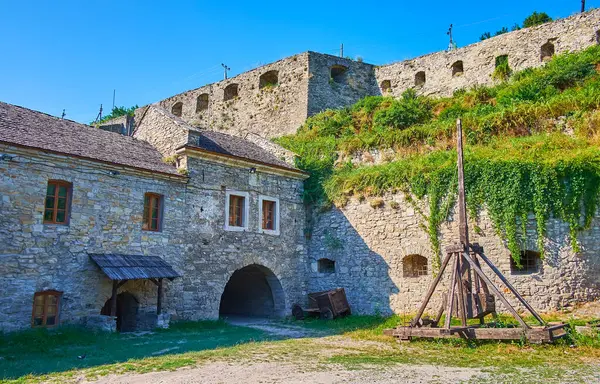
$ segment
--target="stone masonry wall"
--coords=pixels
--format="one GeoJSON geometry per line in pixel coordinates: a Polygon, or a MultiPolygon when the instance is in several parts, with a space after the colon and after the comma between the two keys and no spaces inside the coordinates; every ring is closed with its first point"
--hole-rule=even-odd
{"type": "Polygon", "coordinates": [[[274,137],[294,133],[307,117],[308,61],[308,53],[303,53],[268,64],[228,79],[179,94],[161,101],[159,105],[172,112],[172,107],[180,101],[183,105],[181,118],[193,126],[234,134],[241,135],[245,132],[252,132],[265,137],[274,137]],[[271,71],[277,71],[277,85],[260,88],[260,76],[271,71]],[[225,100],[225,89],[232,84],[238,84],[238,95],[229,100],[225,100]],[[208,95],[208,106],[201,110],[196,109],[198,97],[204,94],[208,95]]]}
{"type": "MultiPolygon", "coordinates": [[[[310,264],[309,291],[316,291],[338,287],[344,287],[353,310],[358,313],[414,313],[432,282],[433,255],[428,235],[421,225],[419,214],[399,195],[387,195],[385,199],[385,205],[380,208],[372,208],[368,201],[360,202],[354,199],[344,208],[331,210],[317,215],[309,244],[309,260],[310,264]],[[428,275],[419,277],[403,277],[403,258],[414,253],[428,258],[428,275]],[[335,273],[319,273],[317,264],[320,257],[335,260],[335,273]]],[[[487,215],[483,212],[477,224],[482,230],[478,235],[470,222],[470,240],[482,245],[485,253],[534,308],[541,311],[553,310],[579,302],[594,300],[600,297],[600,221],[596,219],[591,229],[578,236],[583,250],[578,255],[569,247],[568,224],[553,220],[548,221],[548,240],[546,246],[546,256],[539,272],[525,275],[511,274],[510,255],[502,240],[497,236],[487,215]]],[[[456,222],[452,221],[443,225],[441,229],[442,250],[456,241],[458,234],[456,222]]],[[[525,249],[536,250],[536,236],[534,219],[530,218],[525,249]]],[[[442,290],[438,290],[428,310],[431,314],[440,305],[442,290]]],[[[447,289],[448,270],[442,287],[447,289]]],[[[507,295],[512,304],[517,305],[513,297],[507,295]]]]}
{"type": "Polygon", "coordinates": [[[495,67],[495,58],[501,55],[508,55],[509,67],[516,71],[531,67],[538,67],[544,64],[542,57],[542,46],[548,43],[552,44],[556,54],[568,51],[578,51],[600,42],[600,8],[589,12],[553,22],[504,34],[448,52],[443,51],[430,54],[413,59],[378,67],[374,70],[382,93],[398,97],[407,89],[414,88],[423,95],[450,96],[455,90],[471,88],[476,85],[490,85],[494,83],[492,77],[495,67]],[[420,86],[415,86],[415,76],[420,71],[425,71],[425,83],[420,86]],[[453,75],[452,64],[462,61],[462,73],[453,75]]]}
{"type": "MultiPolygon", "coordinates": [[[[0,283],[4,288],[0,303],[5,315],[0,321],[0,329],[7,331],[30,327],[34,292],[52,289],[63,292],[60,313],[61,323],[78,323],[99,314],[111,294],[111,282],[89,258],[89,253],[110,253],[158,255],[184,276],[165,283],[164,311],[176,319],[217,319],[220,299],[226,283],[235,270],[254,263],[267,267],[274,273],[284,290],[285,302],[279,304],[288,311],[293,303],[302,299],[306,293],[305,278],[306,252],[304,246],[304,212],[301,199],[302,180],[258,172],[252,175],[246,170],[212,162],[189,159],[186,163],[191,175],[190,181],[176,176],[167,178],[128,169],[1,145],[0,152],[15,156],[10,160],[0,162],[0,283]],[[47,184],[50,179],[64,180],[73,183],[70,225],[50,225],[41,223],[47,184]],[[229,232],[224,230],[225,214],[225,191],[229,188],[248,191],[251,197],[250,226],[248,232],[229,232]],[[258,233],[258,194],[263,194],[279,198],[281,205],[281,232],[278,236],[258,233]],[[163,229],[159,232],[142,231],[143,198],[146,191],[164,195],[163,229]],[[111,177],[109,170],[116,170],[121,173],[111,177]]],[[[156,309],[156,286],[148,280],[128,281],[119,291],[132,293],[139,303],[138,313],[150,313],[156,309]]]]}

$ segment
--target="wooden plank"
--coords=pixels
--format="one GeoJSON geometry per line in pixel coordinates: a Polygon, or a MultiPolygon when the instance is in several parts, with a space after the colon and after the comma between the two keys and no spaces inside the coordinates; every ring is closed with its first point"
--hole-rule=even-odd
{"type": "Polygon", "coordinates": [[[458,204],[459,228],[459,232],[460,242],[463,247],[468,246],[469,242],[465,195],[464,174],[463,146],[462,129],[462,124],[461,119],[457,119],[456,125],[457,129],[457,157],[458,179],[458,199],[457,206],[458,204]]]}
{"type": "Polygon", "coordinates": [[[495,286],[493,283],[473,261],[470,255],[466,254],[465,258],[470,265],[473,269],[487,285],[489,289],[491,289],[494,295],[503,302],[503,303],[511,313],[516,320],[520,323],[523,328],[530,328],[507,300],[502,294],[495,286]]]}
{"type": "Polygon", "coordinates": [[[544,325],[545,323],[541,317],[537,313],[529,304],[518,292],[512,285],[497,268],[482,252],[480,255],[479,255],[490,268],[500,279],[506,286],[524,306],[525,306],[541,325],[544,325]]]}
{"type": "Polygon", "coordinates": [[[119,281],[114,279],[112,287],[111,302],[111,316],[114,317],[116,316],[117,302],[117,293],[119,281]]]}
{"type": "Polygon", "coordinates": [[[157,301],[157,315],[160,315],[162,310],[162,306],[163,286],[163,280],[161,277],[159,280],[158,278],[157,301]]]}
{"type": "Polygon", "coordinates": [[[445,322],[444,327],[449,330],[453,311],[455,292],[458,276],[457,272],[459,255],[459,253],[453,254],[454,259],[452,273],[451,281],[447,298],[447,306],[445,322]]]}
{"type": "Polygon", "coordinates": [[[460,277],[461,269],[461,264],[465,263],[462,257],[458,253],[456,257],[457,259],[457,268],[456,266],[458,276],[457,280],[458,290],[458,296],[459,314],[462,326],[467,326],[467,318],[465,298],[465,293],[464,281],[461,275],[460,277]]]}
{"type": "Polygon", "coordinates": [[[555,338],[552,331],[543,327],[535,327],[527,329],[519,327],[511,328],[492,328],[470,327],[453,327],[449,329],[439,328],[431,328],[423,327],[419,328],[409,327],[400,327],[393,329],[385,330],[384,334],[406,339],[415,337],[424,338],[458,338],[490,340],[519,340],[524,338],[533,343],[552,342],[555,338]]]}
{"type": "Polygon", "coordinates": [[[439,272],[435,279],[431,285],[415,317],[411,322],[412,326],[416,326],[420,320],[431,298],[431,297],[440,281],[442,277],[452,255],[451,253],[448,253],[446,257],[443,262],[439,272]]]}

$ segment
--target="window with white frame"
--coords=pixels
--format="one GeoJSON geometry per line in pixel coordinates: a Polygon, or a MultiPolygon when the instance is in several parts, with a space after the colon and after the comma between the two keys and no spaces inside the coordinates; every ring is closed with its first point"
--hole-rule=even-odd
{"type": "Polygon", "coordinates": [[[279,199],[271,197],[265,196],[259,196],[259,232],[277,235],[279,234],[280,223],[279,204],[279,199]]]}
{"type": "Polygon", "coordinates": [[[233,231],[243,231],[248,229],[249,205],[249,196],[248,192],[226,191],[226,212],[225,229],[233,231]]]}

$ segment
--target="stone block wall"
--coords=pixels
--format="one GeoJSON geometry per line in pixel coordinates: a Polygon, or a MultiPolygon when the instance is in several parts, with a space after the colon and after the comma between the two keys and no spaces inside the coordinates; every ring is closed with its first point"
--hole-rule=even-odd
{"type": "Polygon", "coordinates": [[[538,67],[544,64],[541,47],[549,43],[556,54],[571,51],[578,51],[600,42],[600,9],[596,10],[541,25],[504,34],[448,52],[442,51],[387,65],[376,67],[375,74],[382,93],[396,97],[400,96],[406,89],[415,88],[422,95],[449,96],[458,89],[467,89],[477,85],[490,85],[494,83],[492,77],[495,67],[495,58],[507,54],[510,68],[516,71],[531,67],[538,67]],[[418,72],[425,72],[425,83],[418,86],[414,82],[418,72]]]}
{"type": "Polygon", "coordinates": [[[210,319],[218,316],[221,295],[234,271],[255,264],[262,266],[271,271],[281,285],[285,297],[274,304],[284,308],[282,313],[289,314],[294,303],[304,300],[306,293],[306,252],[304,236],[304,208],[302,200],[303,185],[302,180],[262,172],[250,173],[248,168],[234,168],[226,165],[209,162],[200,158],[188,157],[187,164],[190,174],[190,189],[193,193],[188,194],[188,208],[191,222],[195,223],[194,234],[195,242],[187,246],[185,276],[182,281],[183,299],[187,303],[183,318],[199,319],[210,313],[210,319]],[[228,190],[249,193],[248,229],[244,231],[225,231],[225,216],[226,194],[228,190]],[[280,206],[280,235],[273,235],[259,232],[259,195],[278,198],[280,206]]]}
{"type": "Polygon", "coordinates": [[[309,59],[310,79],[308,85],[308,117],[328,109],[335,109],[350,106],[366,96],[380,94],[374,74],[374,66],[369,64],[335,56],[313,52],[309,52],[309,59]]]}
{"type": "MultiPolygon", "coordinates": [[[[415,313],[434,277],[432,273],[434,256],[428,235],[421,225],[419,214],[399,195],[388,195],[382,208],[372,208],[368,201],[360,202],[353,199],[346,207],[335,209],[316,215],[308,248],[310,268],[309,276],[309,291],[317,291],[339,287],[344,287],[353,310],[358,313],[415,313]],[[428,261],[426,276],[405,277],[403,271],[403,257],[416,254],[426,257],[428,261]],[[335,273],[318,273],[318,261],[321,257],[335,260],[335,273]]],[[[548,311],[600,298],[600,221],[596,219],[591,229],[580,234],[581,252],[576,254],[570,247],[567,224],[554,219],[548,222],[548,240],[546,244],[546,255],[539,272],[530,274],[515,274],[511,272],[509,252],[501,238],[497,235],[488,216],[483,212],[477,223],[482,232],[475,233],[472,221],[470,233],[471,242],[477,242],[483,246],[485,253],[534,308],[541,311],[548,311]]],[[[457,240],[458,230],[455,220],[441,226],[442,251],[457,240]]],[[[532,216],[528,224],[527,241],[523,248],[536,251],[535,223],[532,216]]],[[[446,280],[450,277],[447,270],[444,282],[429,307],[430,314],[441,302],[441,292],[447,289],[446,280]]],[[[511,303],[520,308],[511,296],[507,295],[511,303]]]]}
{"type": "MultiPolygon", "coordinates": [[[[5,315],[0,320],[0,329],[7,331],[30,327],[34,292],[52,289],[63,292],[60,310],[60,323],[81,323],[83,319],[98,316],[111,295],[112,283],[89,258],[90,253],[140,254],[160,256],[184,277],[165,282],[163,312],[177,319],[218,319],[221,295],[231,275],[239,268],[258,263],[272,271],[283,291],[279,305],[286,314],[293,303],[302,299],[306,293],[304,231],[304,208],[302,204],[302,180],[258,171],[252,174],[245,168],[191,158],[183,161],[190,171],[191,179],[175,176],[162,177],[151,173],[2,145],[0,152],[14,155],[10,161],[0,161],[0,283],[4,288],[0,301],[5,315]],[[49,225],[42,222],[47,183],[50,179],[67,181],[73,183],[70,220],[69,225],[49,225]],[[224,231],[226,189],[246,190],[250,196],[250,225],[247,232],[224,231]],[[259,232],[258,197],[262,194],[279,198],[281,207],[279,236],[259,232]],[[164,211],[162,232],[142,231],[143,203],[146,191],[164,195],[164,211]],[[110,175],[110,170],[119,171],[119,175],[110,175]]],[[[128,292],[136,298],[138,314],[156,313],[157,287],[149,280],[129,281],[119,288],[119,293],[128,292]]]]}
{"type": "Polygon", "coordinates": [[[175,105],[179,102],[182,108],[181,118],[193,126],[239,135],[249,131],[265,137],[274,137],[294,133],[307,117],[307,111],[309,68],[308,53],[303,53],[268,64],[228,79],[185,92],[160,101],[159,105],[172,112],[175,105]],[[268,83],[269,78],[261,80],[262,75],[276,73],[276,83],[268,83]],[[237,85],[237,96],[231,96],[227,101],[226,89],[231,89],[237,85]]]}

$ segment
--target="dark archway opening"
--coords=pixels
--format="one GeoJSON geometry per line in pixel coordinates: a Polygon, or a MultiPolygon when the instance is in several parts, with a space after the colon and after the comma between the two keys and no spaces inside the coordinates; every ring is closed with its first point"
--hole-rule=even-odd
{"type": "MultiPolygon", "coordinates": [[[[139,303],[135,296],[128,292],[123,292],[117,295],[117,302],[116,315],[117,319],[116,324],[117,331],[122,332],[128,332],[135,331],[137,327],[137,316],[139,303]]],[[[111,299],[109,298],[106,302],[101,310],[101,315],[105,315],[109,316],[111,313],[111,299]]]]}
{"type": "Polygon", "coordinates": [[[285,309],[285,299],[283,290],[279,281],[272,271],[265,267],[257,264],[253,264],[235,271],[226,285],[221,298],[219,313],[221,317],[239,316],[250,317],[283,317],[285,309]]]}
{"type": "Polygon", "coordinates": [[[543,62],[550,61],[554,55],[555,53],[555,46],[550,42],[545,43],[547,44],[542,45],[541,50],[541,61],[543,62]]]}
{"type": "Polygon", "coordinates": [[[464,72],[463,61],[456,61],[456,62],[452,64],[452,76],[454,77],[463,75],[464,72]]]}
{"type": "Polygon", "coordinates": [[[426,80],[426,75],[424,71],[419,71],[421,72],[417,72],[415,76],[415,86],[422,86],[425,84],[426,80]]]}

